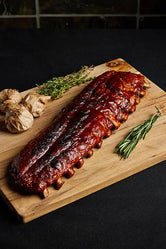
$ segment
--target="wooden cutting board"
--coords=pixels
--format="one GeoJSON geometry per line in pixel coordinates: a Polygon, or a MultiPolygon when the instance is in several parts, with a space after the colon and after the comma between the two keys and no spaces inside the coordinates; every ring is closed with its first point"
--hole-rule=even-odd
{"type": "MultiPolygon", "coordinates": [[[[103,144],[101,149],[94,149],[94,154],[92,158],[86,159],[84,166],[80,169],[76,169],[75,175],[69,179],[65,179],[65,183],[59,191],[55,190],[52,186],[48,188],[50,193],[48,198],[42,199],[37,195],[22,195],[9,188],[6,174],[8,165],[12,159],[27,143],[30,140],[36,136],[40,130],[49,125],[56,115],[65,106],[86,86],[84,85],[74,87],[61,98],[48,104],[44,113],[40,118],[36,119],[32,128],[24,133],[18,134],[11,134],[4,129],[3,116],[0,117],[0,193],[12,210],[16,212],[18,216],[23,222],[27,222],[59,208],[116,182],[134,174],[166,159],[166,93],[156,85],[146,78],[146,81],[150,83],[150,87],[147,91],[146,97],[142,98],[135,112],[131,114],[126,122],[108,138],[104,140],[103,144]],[[152,129],[148,134],[145,140],[139,142],[139,143],[128,159],[121,161],[118,155],[113,153],[115,147],[119,142],[129,131],[133,127],[142,122],[155,112],[155,105],[162,110],[162,117],[157,121],[152,129]]],[[[129,71],[138,73],[139,72],[122,59],[117,59],[110,62],[110,68],[103,64],[95,67],[90,76],[96,76],[110,69],[125,71],[129,71]]],[[[24,95],[30,91],[35,91],[35,88],[21,93],[24,95]]]]}

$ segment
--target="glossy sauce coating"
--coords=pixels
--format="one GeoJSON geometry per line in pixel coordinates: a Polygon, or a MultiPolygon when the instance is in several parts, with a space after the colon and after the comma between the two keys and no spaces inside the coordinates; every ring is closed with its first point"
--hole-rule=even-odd
{"type": "Polygon", "coordinates": [[[88,157],[92,156],[94,147],[101,147],[103,137],[109,137],[112,129],[116,129],[120,126],[121,122],[126,120],[129,113],[133,112],[141,96],[145,95],[144,82],[144,77],[140,75],[127,72],[122,72],[108,71],[98,77],[94,80],[62,111],[61,116],[54,121],[51,125],[40,133],[38,137],[29,142],[25,147],[15,158],[9,167],[10,178],[17,188],[23,192],[34,193],[42,193],[45,197],[48,195],[47,186],[54,184],[57,189],[62,186],[63,183],[60,178],[63,174],[70,178],[74,173],[73,166],[81,167],[83,164],[83,157],[88,157]]]}

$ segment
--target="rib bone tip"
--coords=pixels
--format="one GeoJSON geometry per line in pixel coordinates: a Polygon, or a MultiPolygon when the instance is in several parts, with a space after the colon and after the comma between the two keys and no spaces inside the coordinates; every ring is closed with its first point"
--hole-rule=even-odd
{"type": "Polygon", "coordinates": [[[74,175],[75,171],[73,168],[69,168],[66,174],[64,175],[68,178],[70,178],[74,175]]]}
{"type": "Polygon", "coordinates": [[[62,186],[64,183],[64,181],[60,178],[58,178],[54,184],[53,184],[56,190],[59,190],[62,186]]]}
{"type": "Polygon", "coordinates": [[[43,193],[42,193],[44,198],[48,197],[49,195],[48,187],[47,189],[46,187],[43,191],[43,193]]]}

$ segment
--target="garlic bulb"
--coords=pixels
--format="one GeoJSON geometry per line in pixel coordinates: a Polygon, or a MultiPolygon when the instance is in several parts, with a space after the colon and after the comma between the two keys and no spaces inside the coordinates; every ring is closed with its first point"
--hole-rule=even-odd
{"type": "Polygon", "coordinates": [[[1,91],[0,94],[0,111],[5,112],[8,105],[17,104],[21,102],[22,98],[19,92],[15,89],[5,89],[1,91]]]}
{"type": "Polygon", "coordinates": [[[32,93],[29,93],[24,97],[22,102],[23,104],[35,118],[41,116],[42,112],[43,113],[45,106],[45,104],[52,98],[49,96],[39,95],[41,94],[30,92],[32,93]]]}
{"type": "Polygon", "coordinates": [[[16,104],[14,105],[8,105],[8,107],[6,109],[5,123],[8,130],[13,133],[17,133],[20,132],[25,131],[30,128],[32,127],[34,120],[32,114],[21,104],[16,104]]]}
{"type": "Polygon", "coordinates": [[[28,93],[23,99],[21,95],[16,89],[5,89],[0,92],[0,111],[5,113],[5,123],[8,130],[13,133],[17,133],[28,130],[33,125],[34,119],[35,118],[41,116],[44,110],[45,106],[45,105],[51,98],[50,96],[46,96],[33,92],[28,93]]]}

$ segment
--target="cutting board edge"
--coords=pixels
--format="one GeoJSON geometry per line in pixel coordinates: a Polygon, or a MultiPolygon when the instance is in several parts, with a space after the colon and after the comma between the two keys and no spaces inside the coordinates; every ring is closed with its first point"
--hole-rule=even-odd
{"type": "MultiPolygon", "coordinates": [[[[150,164],[140,170],[139,165],[137,170],[133,170],[136,172],[134,174],[131,170],[129,174],[122,177],[119,176],[120,179],[119,180],[115,179],[114,180],[110,179],[108,179],[104,182],[102,182],[100,186],[100,183],[99,186],[96,186],[96,189],[92,191],[91,192],[89,187],[89,193],[85,192],[87,193],[83,194],[80,196],[80,193],[76,193],[76,197],[78,194],[78,196],[75,200],[75,195],[69,200],[71,201],[66,201],[66,204],[62,203],[64,204],[60,205],[55,209],[55,204],[53,204],[54,208],[51,209],[53,210],[47,211],[42,214],[42,212],[38,215],[35,214],[35,213],[28,215],[24,215],[24,213],[17,210],[15,208],[1,190],[0,189],[0,194],[5,201],[6,203],[7,201],[8,205],[12,210],[12,211],[16,212],[17,216],[22,222],[26,223],[41,216],[45,214],[53,211],[76,200],[80,199],[101,189],[108,186],[113,184],[130,176],[157,164],[158,163],[165,160],[165,157],[164,160],[162,155],[162,159],[155,162],[154,161],[150,164]],[[31,215],[31,218],[28,217],[31,215]]],[[[145,77],[148,81],[156,86],[160,91],[161,92],[165,94],[166,92],[146,77],[145,77]]],[[[122,60],[127,64],[133,69],[137,72],[141,73],[129,64],[123,59],[121,58],[116,59],[112,60],[112,61],[116,60],[115,61],[119,59],[122,60]]],[[[104,65],[103,66],[106,64],[104,63],[102,64],[95,66],[97,67],[104,65]]],[[[24,91],[24,93],[30,91],[31,89],[24,91]]],[[[107,69],[110,70],[110,68],[107,69]]],[[[124,172],[123,175],[125,174],[124,172]]],[[[86,191],[85,189],[84,192],[86,191]]],[[[34,87],[33,89],[35,89],[34,87]]]]}
{"type": "MultiPolygon", "coordinates": [[[[24,223],[27,223],[31,221],[56,210],[69,204],[85,197],[96,192],[112,185],[119,182],[120,181],[137,174],[153,166],[155,166],[159,163],[163,161],[166,160],[166,156],[164,152],[163,153],[163,154],[156,157],[156,161],[155,162],[151,160],[149,161],[145,167],[141,167],[141,171],[140,169],[140,165],[135,168],[132,170],[125,172],[121,174],[117,177],[112,178],[108,179],[105,181],[101,182],[101,183],[91,187],[92,188],[88,188],[80,193],[81,192],[77,193],[70,198],[70,202],[66,197],[66,201],[65,201],[62,203],[59,201],[55,209],[55,205],[53,202],[52,207],[49,211],[43,212],[42,216],[41,213],[38,215],[37,216],[34,212],[34,216],[32,216],[32,212],[30,215],[26,215],[23,213],[16,211],[15,211],[19,217],[16,217],[20,219],[18,220],[24,223]],[[163,160],[163,156],[165,157],[164,160],[163,160]]],[[[14,206],[13,209],[14,210],[15,210],[14,206]]],[[[143,164],[144,163],[140,164],[143,165],[143,164]]]]}
{"type": "Polygon", "coordinates": [[[2,198],[9,209],[9,211],[10,209],[13,215],[14,215],[18,222],[23,223],[27,223],[25,222],[24,221],[23,216],[20,214],[19,213],[15,208],[13,204],[11,203],[7,197],[7,195],[6,197],[4,193],[0,188],[0,197],[2,198]]]}

